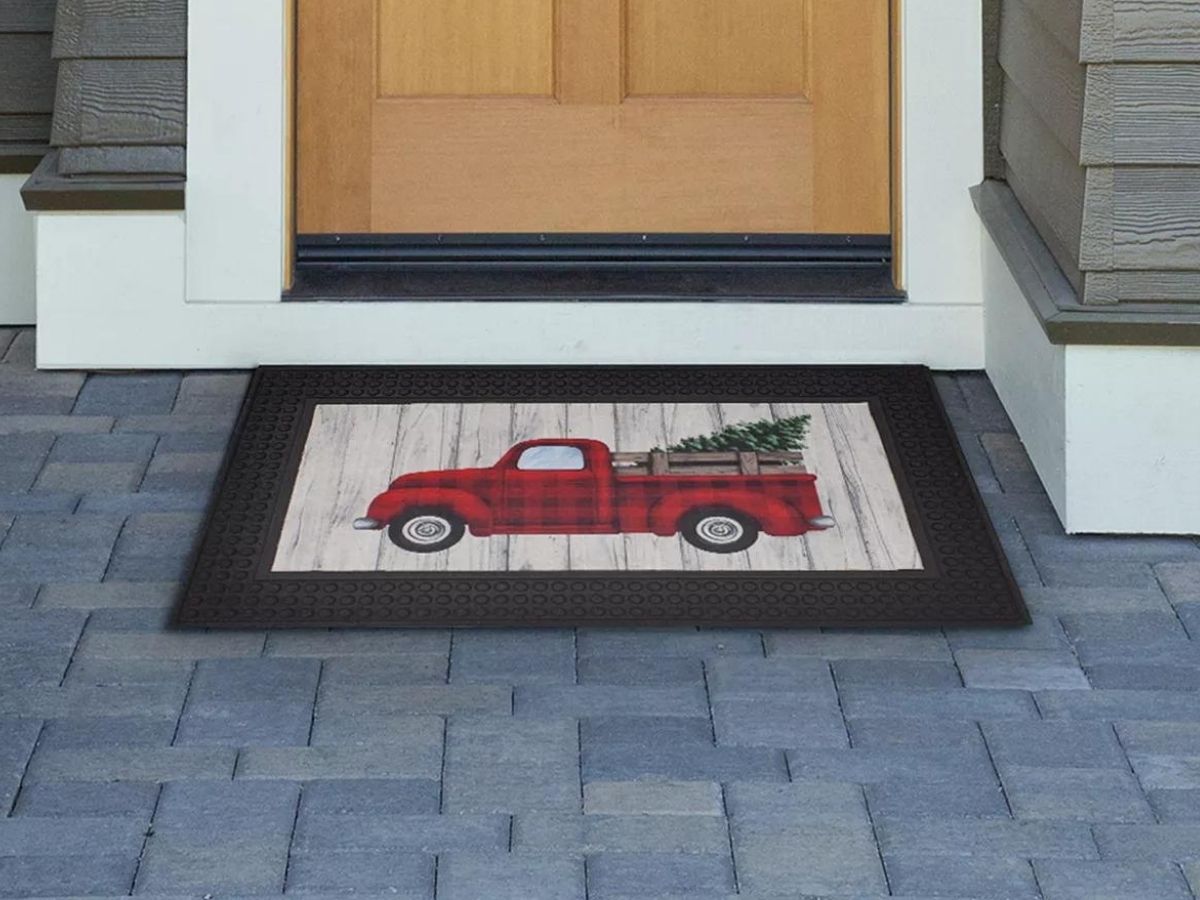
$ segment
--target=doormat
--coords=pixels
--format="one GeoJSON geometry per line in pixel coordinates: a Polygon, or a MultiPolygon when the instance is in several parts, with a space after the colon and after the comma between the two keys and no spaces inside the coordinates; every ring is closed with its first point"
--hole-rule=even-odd
{"type": "Polygon", "coordinates": [[[267,367],[255,373],[176,619],[177,625],[207,627],[699,625],[708,626],[923,626],[1027,623],[1027,614],[927,370],[919,367],[267,367]]]}

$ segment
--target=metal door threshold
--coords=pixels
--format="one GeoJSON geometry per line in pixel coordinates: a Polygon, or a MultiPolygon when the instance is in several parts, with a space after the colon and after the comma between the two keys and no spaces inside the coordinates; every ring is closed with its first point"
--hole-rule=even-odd
{"type": "Polygon", "coordinates": [[[385,236],[342,235],[300,238],[295,283],[284,299],[299,302],[492,301],[867,302],[894,303],[904,299],[891,280],[891,240],[886,237],[811,237],[788,235],[643,235],[527,235],[385,236]]]}

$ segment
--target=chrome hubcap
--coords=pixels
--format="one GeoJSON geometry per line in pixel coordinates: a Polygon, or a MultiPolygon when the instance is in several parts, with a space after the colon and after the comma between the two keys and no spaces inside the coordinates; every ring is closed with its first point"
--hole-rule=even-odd
{"type": "Polygon", "coordinates": [[[426,515],[421,515],[408,520],[401,529],[403,537],[412,544],[425,546],[434,545],[445,539],[451,532],[450,522],[440,516],[426,515]]]}
{"type": "Polygon", "coordinates": [[[735,519],[725,516],[711,516],[703,519],[697,525],[697,532],[700,537],[707,542],[714,545],[727,545],[737,543],[744,535],[744,526],[735,519]]]}

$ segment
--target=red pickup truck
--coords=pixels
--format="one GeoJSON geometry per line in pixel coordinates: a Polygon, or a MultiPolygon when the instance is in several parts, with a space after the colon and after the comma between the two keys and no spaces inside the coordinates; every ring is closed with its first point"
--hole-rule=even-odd
{"type": "Polygon", "coordinates": [[[540,439],[515,444],[493,467],[422,472],[402,475],[370,503],[366,516],[353,522],[356,530],[387,530],[391,541],[406,550],[425,554],[445,550],[460,541],[468,527],[474,536],[501,534],[594,534],[649,533],[662,536],[679,534],[696,547],[713,553],[733,553],[752,546],[760,534],[794,536],[835,527],[834,521],[823,513],[815,485],[816,476],[806,471],[800,453],[682,452],[613,453],[602,441],[582,439],[540,439]]]}

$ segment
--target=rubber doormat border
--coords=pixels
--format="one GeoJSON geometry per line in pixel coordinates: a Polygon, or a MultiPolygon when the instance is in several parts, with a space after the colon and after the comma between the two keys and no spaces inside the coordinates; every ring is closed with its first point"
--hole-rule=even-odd
{"type": "Polygon", "coordinates": [[[253,376],[174,622],[179,627],[232,628],[679,625],[746,627],[906,627],[1027,624],[1029,617],[927,368],[906,366],[744,366],[490,367],[262,367],[253,376]],[[746,403],[869,404],[924,566],[912,571],[848,571],[278,572],[271,567],[314,413],[320,404],[508,403],[746,403]]]}

